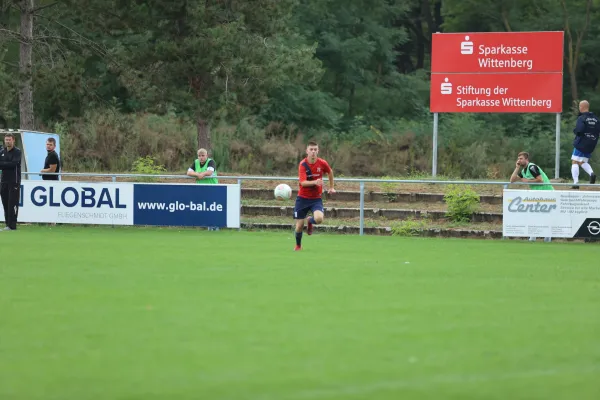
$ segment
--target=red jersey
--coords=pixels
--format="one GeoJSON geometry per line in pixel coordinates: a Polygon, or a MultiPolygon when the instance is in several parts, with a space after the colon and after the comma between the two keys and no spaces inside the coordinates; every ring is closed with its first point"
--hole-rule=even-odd
{"type": "MultiPolygon", "coordinates": [[[[299,165],[299,181],[302,182],[307,180],[311,181],[323,178],[324,175],[332,171],[329,165],[325,160],[318,158],[314,164],[310,164],[307,158],[304,158],[299,165]]],[[[314,186],[304,187],[300,184],[298,196],[303,198],[312,199],[317,199],[321,198],[322,192],[322,186],[314,186]]]]}

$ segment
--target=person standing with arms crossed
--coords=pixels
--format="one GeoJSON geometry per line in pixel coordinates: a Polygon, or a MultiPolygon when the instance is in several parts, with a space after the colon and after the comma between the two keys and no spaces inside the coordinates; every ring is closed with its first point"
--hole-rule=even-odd
{"type": "Polygon", "coordinates": [[[2,173],[0,180],[0,196],[3,204],[6,227],[3,231],[11,231],[17,229],[18,208],[20,197],[21,171],[21,150],[14,146],[15,142],[15,136],[11,133],[5,134],[4,142],[5,146],[0,152],[0,169],[2,173]]]}
{"type": "Polygon", "coordinates": [[[333,172],[327,161],[318,157],[319,148],[316,142],[310,141],[307,146],[307,157],[300,162],[299,167],[299,191],[296,199],[294,211],[294,219],[296,220],[295,233],[296,242],[295,251],[303,250],[301,244],[305,219],[307,223],[307,234],[312,236],[313,230],[313,225],[317,225],[322,223],[324,219],[324,211],[322,199],[323,183],[323,174],[327,173],[329,180],[329,185],[328,194],[335,194],[333,172]],[[308,211],[312,211],[312,216],[307,218],[308,211]]]}
{"type": "Polygon", "coordinates": [[[589,111],[589,102],[584,100],[579,103],[579,108],[580,114],[577,120],[574,131],[575,137],[573,142],[574,150],[571,158],[572,162],[572,175],[574,184],[573,189],[579,189],[578,183],[579,181],[579,167],[581,166],[590,176],[590,184],[594,184],[596,180],[596,176],[592,168],[589,163],[591,156],[597,145],[600,134],[600,122],[597,117],[593,113],[589,111]]]}
{"type": "MultiPolygon", "coordinates": [[[[196,178],[196,184],[218,184],[216,165],[215,161],[208,157],[208,153],[206,149],[200,148],[197,153],[198,157],[187,170],[187,175],[196,178]]],[[[219,231],[219,227],[208,227],[208,230],[213,231],[219,231]]]]}

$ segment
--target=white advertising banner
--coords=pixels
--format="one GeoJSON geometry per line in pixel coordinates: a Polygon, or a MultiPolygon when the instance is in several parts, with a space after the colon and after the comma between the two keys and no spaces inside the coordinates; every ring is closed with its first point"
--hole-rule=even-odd
{"type": "Polygon", "coordinates": [[[600,238],[600,192],[588,191],[576,191],[556,190],[552,191],[540,190],[510,190],[506,189],[503,193],[503,236],[510,237],[528,237],[532,236],[541,237],[572,238],[600,238]]]}
{"type": "MultiPolygon", "coordinates": [[[[87,183],[56,181],[24,181],[21,185],[21,200],[19,205],[18,222],[43,223],[91,224],[108,225],[133,225],[133,185],[129,183],[87,183]]],[[[0,220],[4,221],[4,216],[1,212],[0,220]]]]}
{"type": "MultiPolygon", "coordinates": [[[[21,185],[18,218],[18,222],[29,223],[50,223],[108,225],[177,226],[218,227],[239,228],[241,208],[240,185],[206,184],[116,183],[89,183],[65,181],[38,181],[24,180],[21,185]]],[[[4,214],[0,211],[0,221],[4,221],[4,214]]]]}

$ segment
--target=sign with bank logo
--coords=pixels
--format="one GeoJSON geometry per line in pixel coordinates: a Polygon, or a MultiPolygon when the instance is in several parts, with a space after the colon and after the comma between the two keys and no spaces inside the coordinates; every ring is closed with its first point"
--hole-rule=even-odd
{"type": "Polygon", "coordinates": [[[600,192],[582,191],[567,191],[557,190],[553,191],[533,190],[507,190],[503,194],[503,235],[507,237],[528,237],[532,236],[541,237],[572,238],[600,238],[600,192]]]}
{"type": "Polygon", "coordinates": [[[430,108],[431,112],[542,113],[558,113],[562,111],[563,85],[564,31],[546,31],[544,32],[495,32],[433,33],[432,38],[431,81],[430,90],[430,108]]]}

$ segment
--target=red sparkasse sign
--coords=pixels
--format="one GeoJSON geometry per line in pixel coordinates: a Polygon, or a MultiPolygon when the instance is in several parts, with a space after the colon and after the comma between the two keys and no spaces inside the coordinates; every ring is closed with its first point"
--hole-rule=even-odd
{"type": "Polygon", "coordinates": [[[430,112],[479,112],[502,113],[524,113],[528,112],[543,113],[558,113],[562,111],[562,93],[563,77],[561,73],[509,74],[432,74],[430,90],[430,112]]]}
{"type": "Polygon", "coordinates": [[[431,69],[432,73],[457,73],[476,72],[487,73],[520,72],[528,73],[543,72],[563,72],[563,64],[564,31],[545,31],[543,32],[484,32],[462,33],[433,33],[432,38],[432,60],[431,69]]]}

